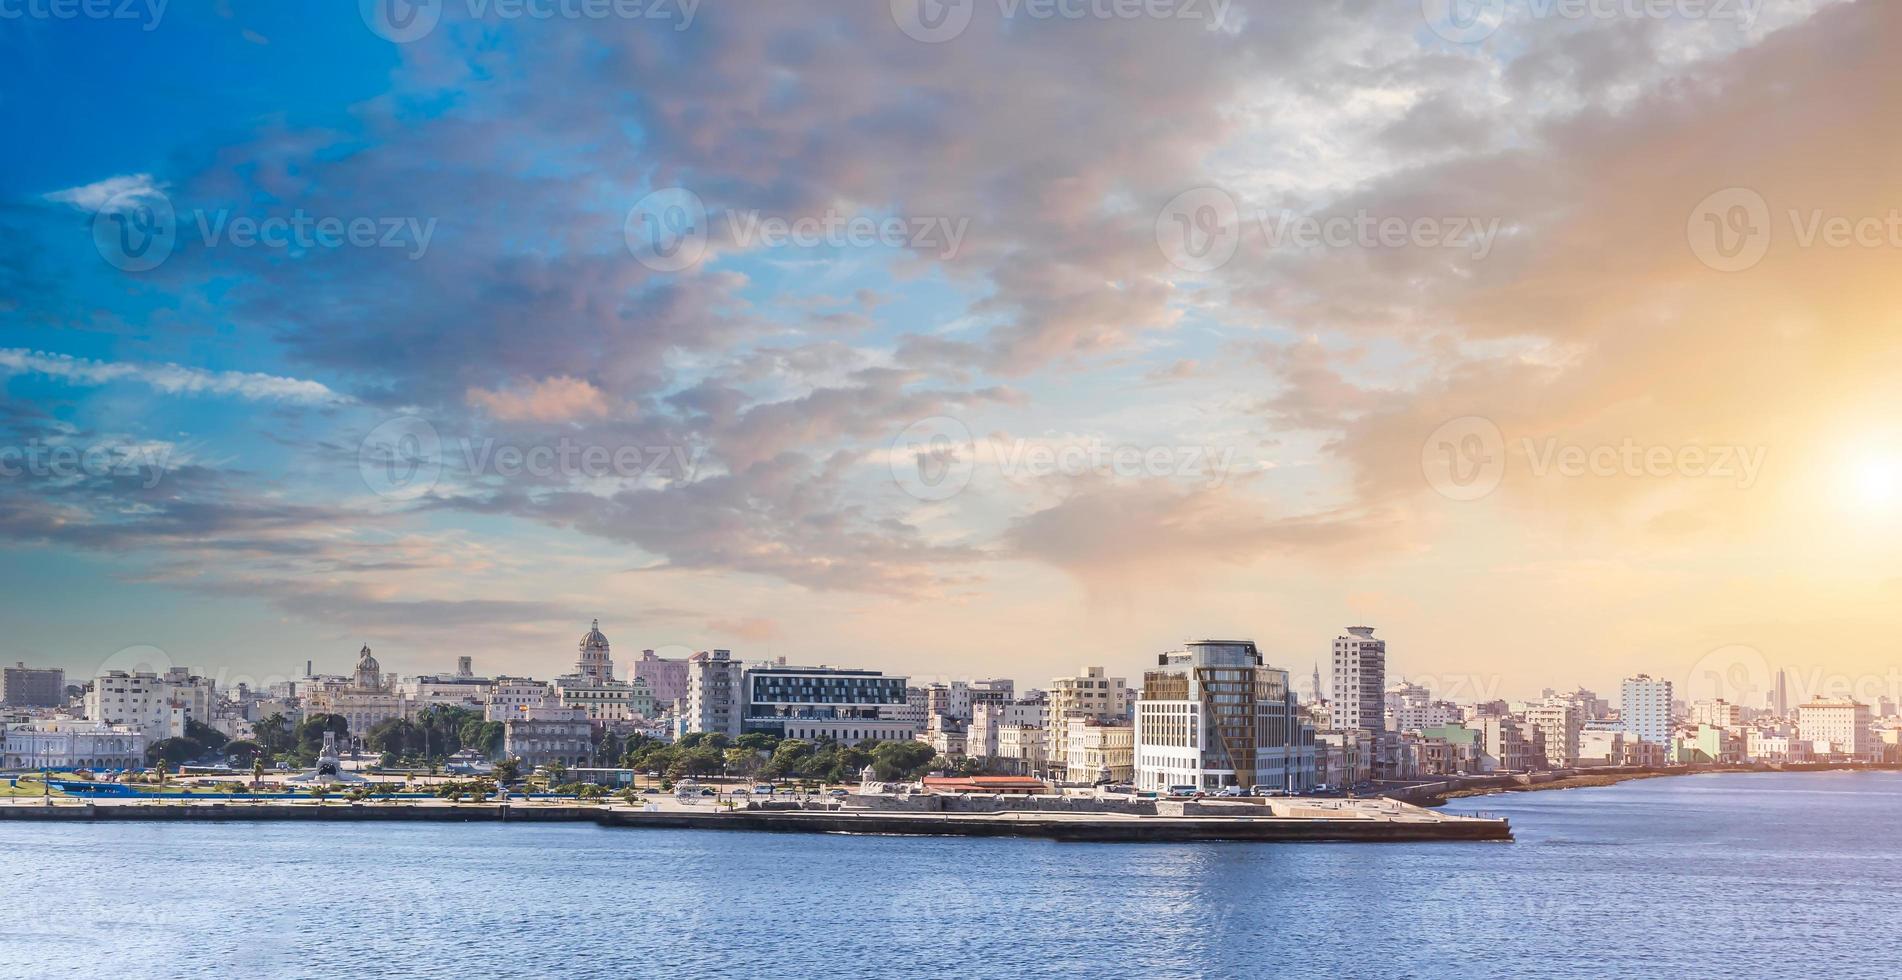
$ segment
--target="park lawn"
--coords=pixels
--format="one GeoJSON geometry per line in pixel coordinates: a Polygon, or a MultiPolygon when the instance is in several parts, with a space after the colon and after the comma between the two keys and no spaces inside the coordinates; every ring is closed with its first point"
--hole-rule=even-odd
{"type": "MultiPolygon", "coordinates": [[[[17,784],[11,781],[0,782],[0,797],[41,797],[45,795],[43,786],[38,780],[20,780],[17,784]]],[[[51,795],[61,797],[67,795],[58,790],[54,790],[51,795]]]]}

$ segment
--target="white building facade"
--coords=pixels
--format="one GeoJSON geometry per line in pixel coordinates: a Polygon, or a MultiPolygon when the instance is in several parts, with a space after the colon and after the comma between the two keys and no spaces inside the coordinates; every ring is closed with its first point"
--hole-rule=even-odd
{"type": "MultiPolygon", "coordinates": [[[[1181,785],[1212,792],[1226,786],[1264,786],[1291,792],[1308,791],[1315,783],[1314,733],[1296,703],[1287,671],[1267,666],[1254,642],[1249,640],[1205,640],[1186,644],[1183,650],[1160,654],[1156,669],[1145,672],[1133,728],[1135,784],[1142,790],[1163,791],[1181,785]]],[[[1380,710],[1377,688],[1373,710],[1380,710]]]]}

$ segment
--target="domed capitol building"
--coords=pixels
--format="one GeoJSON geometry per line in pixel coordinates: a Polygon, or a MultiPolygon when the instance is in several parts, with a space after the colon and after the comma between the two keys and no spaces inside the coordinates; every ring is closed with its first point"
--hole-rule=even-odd
{"type": "Polygon", "coordinates": [[[585,710],[590,721],[604,722],[645,720],[654,716],[655,702],[645,679],[636,678],[630,683],[614,679],[610,640],[600,629],[600,622],[596,618],[578,643],[578,657],[574,672],[554,679],[556,697],[561,706],[585,710]]]}
{"type": "Polygon", "coordinates": [[[361,648],[353,673],[347,678],[328,677],[315,680],[309,692],[306,705],[306,714],[336,714],[346,718],[352,738],[361,737],[382,721],[409,717],[410,701],[386,679],[370,647],[366,644],[361,648]]]}

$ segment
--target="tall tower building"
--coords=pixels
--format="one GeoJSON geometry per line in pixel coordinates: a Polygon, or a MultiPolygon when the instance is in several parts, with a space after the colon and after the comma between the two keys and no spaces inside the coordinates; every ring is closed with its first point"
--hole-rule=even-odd
{"type": "Polygon", "coordinates": [[[1673,701],[1674,685],[1670,680],[1656,679],[1644,674],[1622,680],[1621,719],[1627,737],[1661,746],[1670,751],[1674,729],[1673,701]]]}
{"type": "Polygon", "coordinates": [[[1373,638],[1374,627],[1350,626],[1345,635],[1337,637],[1332,647],[1333,682],[1332,726],[1337,729],[1360,729],[1376,733],[1384,732],[1386,647],[1384,640],[1373,638]]]}
{"type": "Polygon", "coordinates": [[[599,620],[595,619],[589,631],[579,641],[579,658],[577,662],[575,673],[593,683],[602,684],[612,680],[613,675],[609,641],[599,629],[599,620]]]}
{"type": "Polygon", "coordinates": [[[1788,697],[1786,675],[1784,669],[1779,669],[1775,678],[1772,705],[1775,715],[1779,718],[1784,718],[1788,716],[1790,707],[1788,697]]]}

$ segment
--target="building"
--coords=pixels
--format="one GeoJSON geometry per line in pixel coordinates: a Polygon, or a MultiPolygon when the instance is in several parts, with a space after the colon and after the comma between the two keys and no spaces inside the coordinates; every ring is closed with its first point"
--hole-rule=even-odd
{"type": "Polygon", "coordinates": [[[504,756],[521,760],[523,766],[531,768],[558,764],[570,768],[587,766],[592,752],[592,725],[583,709],[544,706],[522,707],[518,716],[510,718],[504,725],[504,756]]]}
{"type": "Polygon", "coordinates": [[[782,658],[776,663],[742,671],[743,705],[742,732],[757,732],[812,741],[835,741],[849,744],[867,740],[909,741],[919,730],[912,722],[888,718],[887,710],[907,704],[907,678],[864,669],[788,666],[782,658]]]}
{"type": "Polygon", "coordinates": [[[6,726],[0,749],[0,768],[15,770],[45,769],[138,770],[145,768],[147,736],[136,727],[66,719],[56,719],[6,726]]]}
{"type": "MultiPolygon", "coordinates": [[[[1136,784],[1143,790],[1164,791],[1173,786],[1193,786],[1202,790],[1263,785],[1283,790],[1305,791],[1315,784],[1314,732],[1305,724],[1286,670],[1267,666],[1253,640],[1205,640],[1186,644],[1183,650],[1159,654],[1156,669],[1145,672],[1134,721],[1136,784]]],[[[1052,727],[1058,723],[1053,704],[1052,727]]]]}
{"type": "Polygon", "coordinates": [[[648,649],[642,651],[641,659],[634,664],[633,679],[645,681],[658,710],[664,710],[687,697],[688,677],[688,661],[684,659],[668,659],[657,656],[654,650],[648,649]]]}
{"type": "Polygon", "coordinates": [[[634,684],[614,679],[610,641],[600,630],[597,618],[578,643],[579,654],[574,671],[554,680],[554,701],[560,706],[584,710],[591,720],[598,723],[642,722],[653,714],[655,707],[650,685],[636,677],[634,684]]]}
{"type": "Polygon", "coordinates": [[[1046,771],[1046,730],[1041,726],[1003,724],[998,728],[996,734],[997,745],[995,755],[986,764],[1000,772],[1015,775],[1029,775],[1046,771]]]}
{"type": "Polygon", "coordinates": [[[684,733],[704,732],[725,734],[733,738],[742,733],[744,716],[742,662],[733,658],[728,650],[699,651],[688,658],[688,681],[685,712],[677,720],[677,731],[684,733]]]}
{"type": "Polygon", "coordinates": [[[60,668],[29,668],[22,662],[18,662],[12,667],[0,667],[0,705],[15,707],[57,707],[65,703],[65,671],[60,668]]]}
{"type": "MultiPolygon", "coordinates": [[[[989,765],[1002,757],[1001,734],[1007,728],[1035,728],[1041,733],[1047,724],[1049,713],[1048,703],[1042,700],[1006,701],[981,700],[972,704],[972,718],[967,728],[967,753],[989,765]]],[[[1044,757],[1044,752],[1038,751],[1038,758],[1044,757]]],[[[1012,758],[1022,759],[1020,754],[1012,758]]]]}
{"type": "Polygon", "coordinates": [[[326,679],[312,686],[304,705],[306,717],[323,714],[338,715],[347,721],[350,738],[361,739],[376,726],[390,720],[409,718],[412,708],[410,700],[387,681],[370,647],[366,644],[360,649],[358,663],[350,677],[341,681],[326,679]]]}
{"type": "Polygon", "coordinates": [[[1422,746],[1422,757],[1419,772],[1423,776],[1463,774],[1478,772],[1480,752],[1479,733],[1456,722],[1419,729],[1418,733],[1422,746]]]}
{"type": "Polygon", "coordinates": [[[1585,729],[1580,732],[1577,758],[1574,764],[1579,767],[1595,767],[1620,766],[1625,764],[1625,736],[1622,731],[1599,729],[1585,729]]]}
{"type": "Polygon", "coordinates": [[[83,701],[87,720],[136,728],[151,742],[185,736],[188,723],[210,724],[216,698],[214,680],[191,674],[188,668],[174,667],[164,673],[112,671],[95,678],[83,701]]]}
{"type": "Polygon", "coordinates": [[[1482,772],[1509,771],[1525,772],[1544,767],[1543,755],[1536,755],[1527,729],[1519,719],[1506,715],[1487,714],[1469,721],[1467,725],[1479,733],[1481,756],[1478,763],[1482,772]]]}
{"type": "Polygon", "coordinates": [[[1568,769],[1575,765],[1580,754],[1581,716],[1573,701],[1563,698],[1553,698],[1541,704],[1529,706],[1523,716],[1531,738],[1543,748],[1543,768],[1556,769],[1568,769]]]}
{"type": "Polygon", "coordinates": [[[1742,761],[1747,748],[1747,738],[1743,733],[1708,724],[1697,724],[1680,731],[1675,740],[1675,762],[1682,764],[1734,764],[1742,761]]]}
{"type": "Polygon", "coordinates": [[[502,676],[495,678],[491,684],[489,696],[485,711],[485,720],[503,722],[520,716],[526,708],[550,706],[553,698],[553,689],[547,682],[531,679],[502,676]]]}
{"type": "Polygon", "coordinates": [[[1849,698],[1818,698],[1798,707],[1798,728],[1801,738],[1812,743],[1816,755],[1828,754],[1833,760],[1870,761],[1878,757],[1877,743],[1872,731],[1873,716],[1868,706],[1849,698]]]}
{"type": "Polygon", "coordinates": [[[1134,777],[1134,727],[1128,723],[1087,718],[1071,718],[1066,720],[1067,748],[1066,752],[1067,766],[1065,781],[1074,784],[1129,783],[1134,777]]]}
{"type": "Polygon", "coordinates": [[[1047,697],[1045,762],[1056,778],[1061,778],[1068,768],[1068,747],[1067,722],[1073,718],[1095,719],[1108,721],[1129,719],[1134,697],[1124,678],[1107,676],[1106,667],[1086,665],[1078,676],[1053,678],[1047,697]]]}
{"type": "Polygon", "coordinates": [[[1642,674],[1622,680],[1621,718],[1627,739],[1641,741],[1659,746],[1668,754],[1673,746],[1674,721],[1673,706],[1673,682],[1642,674]]]}
{"type": "Polygon", "coordinates": [[[1386,650],[1384,641],[1373,637],[1374,627],[1355,626],[1347,628],[1347,634],[1336,638],[1332,650],[1333,678],[1333,727],[1340,729],[1360,729],[1378,733],[1385,731],[1386,650]]]}
{"type": "Polygon", "coordinates": [[[1690,721],[1695,724],[1709,725],[1721,728],[1735,728],[1741,726],[1743,722],[1741,705],[1734,704],[1722,699],[1707,699],[1694,702],[1690,707],[1690,721]]]}
{"type": "Polygon", "coordinates": [[[1430,692],[1426,687],[1408,682],[1401,682],[1384,694],[1385,725],[1388,730],[1399,732],[1413,731],[1446,725],[1462,719],[1459,706],[1449,701],[1433,699],[1430,692]]]}

